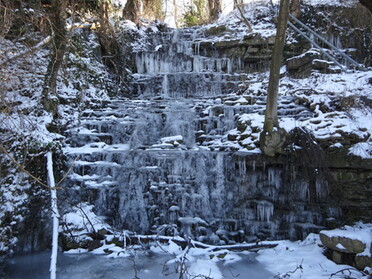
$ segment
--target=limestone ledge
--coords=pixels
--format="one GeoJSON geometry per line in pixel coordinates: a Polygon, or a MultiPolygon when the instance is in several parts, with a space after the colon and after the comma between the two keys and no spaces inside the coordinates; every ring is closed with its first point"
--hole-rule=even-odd
{"type": "Polygon", "coordinates": [[[330,256],[332,260],[338,264],[347,264],[352,265],[361,270],[365,269],[367,267],[372,267],[372,244],[371,246],[372,238],[372,224],[366,224],[358,223],[353,226],[345,226],[339,229],[331,230],[324,230],[320,232],[320,239],[323,245],[331,251],[330,256]]]}

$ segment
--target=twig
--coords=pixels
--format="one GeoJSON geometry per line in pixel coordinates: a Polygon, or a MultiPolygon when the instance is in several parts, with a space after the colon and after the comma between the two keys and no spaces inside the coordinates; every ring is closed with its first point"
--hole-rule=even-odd
{"type": "MultiPolygon", "coordinates": [[[[7,64],[12,61],[20,58],[29,54],[33,53],[37,51],[47,44],[52,41],[52,35],[49,35],[34,46],[33,46],[26,50],[22,51],[19,53],[7,58],[6,60],[0,63],[0,67],[7,64]]],[[[69,31],[75,29],[91,28],[93,24],[77,23],[69,25],[66,26],[66,30],[69,31]]]]}
{"type": "Polygon", "coordinates": [[[96,231],[93,224],[85,212],[82,208],[81,206],[76,205],[76,207],[80,210],[87,220],[91,226],[93,231],[93,233],[94,235],[98,233],[96,231]]]}
{"type": "Polygon", "coordinates": [[[22,51],[19,53],[13,56],[9,57],[4,61],[1,64],[0,62],[0,66],[6,65],[7,64],[12,61],[22,57],[28,54],[35,52],[40,49],[45,45],[49,43],[52,39],[52,36],[49,36],[45,38],[44,39],[34,46],[33,46],[26,50],[22,51]]]}
{"type": "Polygon", "coordinates": [[[74,166],[76,162],[79,158],[79,156],[76,156],[76,157],[70,167],[61,180],[59,180],[58,184],[57,182],[57,187],[61,186],[60,185],[67,177],[72,170],[72,169],[74,166]]]}
{"type": "Polygon", "coordinates": [[[283,274],[279,274],[273,277],[273,278],[277,279],[286,278],[291,275],[288,274],[293,274],[298,270],[303,270],[302,263],[303,265],[303,260],[302,260],[300,265],[297,266],[293,271],[289,271],[284,274],[283,276],[283,274]]]}
{"type": "Polygon", "coordinates": [[[361,273],[363,276],[367,276],[370,275],[366,273],[355,268],[344,268],[346,269],[342,269],[331,274],[330,277],[331,278],[339,273],[343,273],[344,271],[348,271],[351,276],[352,271],[361,273]]]}
{"type": "Polygon", "coordinates": [[[140,279],[138,276],[138,269],[136,263],[135,258],[132,259],[133,265],[133,269],[135,274],[134,275],[133,279],[140,279]]]}
{"type": "Polygon", "coordinates": [[[253,30],[251,25],[247,18],[245,16],[240,6],[237,2],[237,0],[234,0],[236,6],[240,13],[242,18],[243,18],[244,23],[246,24],[248,28],[248,32],[252,32],[252,30],[253,30]]]}
{"type": "Polygon", "coordinates": [[[58,186],[51,187],[46,184],[43,182],[38,178],[33,175],[28,171],[13,158],[1,144],[0,145],[0,149],[15,165],[23,172],[29,176],[37,183],[42,186],[51,190],[59,189],[63,189],[57,185],[58,186]]]}

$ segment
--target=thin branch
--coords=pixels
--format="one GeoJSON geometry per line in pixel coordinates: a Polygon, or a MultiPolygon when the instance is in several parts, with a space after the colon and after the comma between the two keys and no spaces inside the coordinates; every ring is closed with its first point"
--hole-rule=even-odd
{"type": "MultiPolygon", "coordinates": [[[[22,51],[19,53],[13,56],[9,57],[4,61],[0,63],[0,66],[3,66],[15,60],[37,51],[47,44],[52,41],[52,35],[50,35],[45,38],[37,44],[33,46],[26,50],[22,51]]],[[[75,29],[79,29],[90,28],[94,25],[93,24],[81,23],[74,23],[76,24],[67,25],[65,30],[69,31],[75,29]]]]}
{"type": "MultiPolygon", "coordinates": [[[[76,207],[80,210],[91,226],[93,231],[93,234],[97,234],[97,233],[93,224],[85,212],[82,208],[81,206],[76,205],[76,207]]],[[[87,230],[89,231],[88,228],[87,230]]]]}
{"type": "Polygon", "coordinates": [[[345,268],[343,269],[342,269],[331,274],[330,277],[331,278],[339,273],[343,273],[342,274],[346,271],[348,271],[351,276],[352,272],[358,272],[362,274],[364,276],[368,276],[368,274],[355,268],[345,268]]]}
{"type": "Polygon", "coordinates": [[[237,2],[237,0],[234,0],[236,6],[239,11],[244,23],[246,24],[248,28],[248,32],[252,32],[253,28],[252,30],[252,26],[248,20],[245,16],[240,6],[237,2]]]}
{"type": "Polygon", "coordinates": [[[57,182],[57,187],[61,186],[60,185],[67,177],[72,170],[72,169],[74,166],[76,162],[79,158],[79,156],[77,156],[74,160],[70,167],[61,180],[59,180],[58,184],[57,182]]]}
{"type": "Polygon", "coordinates": [[[49,36],[45,38],[44,39],[34,46],[13,56],[8,58],[0,64],[0,66],[2,66],[7,64],[10,62],[32,53],[33,53],[40,49],[45,45],[49,43],[52,39],[52,36],[49,36]]]}
{"type": "Polygon", "coordinates": [[[53,190],[58,189],[62,189],[62,188],[57,186],[53,187],[48,186],[48,185],[43,182],[38,178],[33,175],[28,171],[13,158],[1,144],[0,145],[0,149],[15,165],[23,172],[32,178],[35,182],[44,187],[53,190]]]}

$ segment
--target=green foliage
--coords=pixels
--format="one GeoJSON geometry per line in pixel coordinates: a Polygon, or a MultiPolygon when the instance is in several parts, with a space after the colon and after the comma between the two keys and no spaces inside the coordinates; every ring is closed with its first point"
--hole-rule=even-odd
{"type": "Polygon", "coordinates": [[[189,27],[198,25],[198,18],[196,13],[191,6],[190,8],[189,6],[189,11],[183,15],[183,22],[185,26],[189,27]]]}
{"type": "Polygon", "coordinates": [[[205,24],[208,22],[208,15],[205,8],[206,4],[205,0],[194,0],[193,4],[189,6],[187,11],[183,16],[182,21],[181,19],[182,24],[186,27],[190,27],[205,24]]]}

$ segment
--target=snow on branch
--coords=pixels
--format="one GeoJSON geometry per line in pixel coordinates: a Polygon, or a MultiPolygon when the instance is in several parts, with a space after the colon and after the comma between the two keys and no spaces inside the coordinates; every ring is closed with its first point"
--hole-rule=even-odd
{"type": "Polygon", "coordinates": [[[27,49],[13,56],[9,57],[7,57],[7,59],[0,64],[0,66],[2,66],[8,64],[8,63],[25,56],[29,54],[33,53],[37,51],[47,44],[52,40],[52,36],[49,36],[45,38],[44,39],[34,46],[27,49]]]}
{"type": "MultiPolygon", "coordinates": [[[[23,172],[33,179],[35,182],[44,187],[52,190],[57,189],[62,189],[62,187],[60,187],[61,183],[66,179],[68,175],[72,170],[72,169],[76,162],[79,157],[76,157],[74,161],[71,165],[69,169],[63,177],[57,184],[52,187],[43,182],[38,178],[33,175],[28,171],[20,164],[17,162],[15,158],[13,158],[5,148],[4,146],[0,144],[0,151],[6,155],[16,166],[19,170],[23,172]]],[[[42,153],[38,154],[41,155],[41,154],[42,153]]]]}
{"type": "MultiPolygon", "coordinates": [[[[1,62],[0,66],[3,66],[15,60],[23,57],[29,54],[31,54],[37,51],[52,41],[53,36],[50,35],[45,38],[35,45],[10,57],[6,57],[6,60],[1,62]]],[[[75,29],[82,29],[96,27],[97,25],[98,24],[78,23],[73,23],[75,24],[70,24],[66,26],[66,30],[69,31],[75,29]]]]}
{"type": "Polygon", "coordinates": [[[52,245],[52,250],[50,268],[50,279],[56,279],[57,258],[58,252],[58,237],[59,217],[60,217],[57,204],[57,191],[55,186],[55,182],[53,170],[53,165],[52,152],[46,153],[47,159],[48,183],[51,190],[51,209],[53,221],[52,245]]]}

